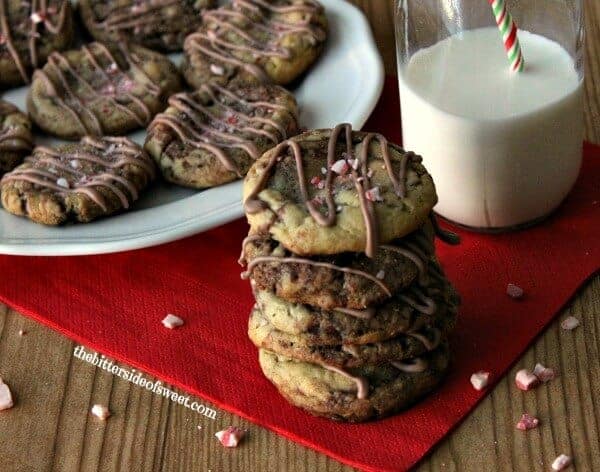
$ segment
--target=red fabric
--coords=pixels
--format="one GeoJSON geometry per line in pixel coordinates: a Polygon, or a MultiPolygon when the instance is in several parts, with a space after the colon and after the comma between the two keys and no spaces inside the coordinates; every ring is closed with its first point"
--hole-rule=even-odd
{"type": "MultiPolygon", "coordinates": [[[[474,407],[486,392],[476,392],[468,382],[471,372],[488,369],[497,380],[581,285],[600,265],[600,207],[599,201],[600,148],[586,144],[582,175],[575,189],[561,209],[544,224],[522,232],[493,236],[461,232],[462,244],[456,248],[438,244],[439,257],[464,299],[461,314],[453,341],[455,357],[451,375],[438,391],[405,413],[386,420],[360,425],[347,425],[313,417],[287,404],[260,372],[255,348],[246,337],[247,318],[253,301],[248,283],[240,280],[237,259],[247,225],[240,220],[203,234],[159,247],[112,255],[54,258],[0,256],[0,300],[85,345],[144,370],[295,441],[332,456],[338,460],[366,470],[404,470],[415,464],[474,407]],[[186,319],[185,327],[173,331],[162,328],[160,321],[168,311],[186,319]],[[504,294],[509,281],[524,288],[527,296],[519,302],[504,294]]],[[[365,129],[381,131],[395,141],[399,139],[397,86],[390,81],[376,111],[365,129]]]]}

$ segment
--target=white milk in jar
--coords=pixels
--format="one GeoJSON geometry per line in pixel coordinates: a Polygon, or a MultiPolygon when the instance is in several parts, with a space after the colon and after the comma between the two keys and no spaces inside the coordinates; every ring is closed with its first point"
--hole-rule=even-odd
{"type": "Polygon", "coordinates": [[[542,36],[523,31],[518,32],[525,63],[525,70],[519,74],[511,71],[496,27],[488,27],[462,32],[416,53],[407,64],[401,64],[399,69],[404,147],[423,156],[424,163],[434,178],[439,197],[435,211],[444,217],[461,224],[478,228],[506,228],[530,222],[547,215],[557,207],[570,191],[578,175],[581,163],[583,132],[583,86],[571,56],[557,43],[542,36]]]}

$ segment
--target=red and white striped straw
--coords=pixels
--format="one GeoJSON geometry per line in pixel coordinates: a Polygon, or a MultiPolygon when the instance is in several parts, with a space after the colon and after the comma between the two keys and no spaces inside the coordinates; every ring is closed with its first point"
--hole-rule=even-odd
{"type": "Polygon", "coordinates": [[[518,38],[518,29],[511,15],[506,8],[505,0],[487,0],[491,6],[499,29],[502,36],[507,55],[511,65],[511,70],[515,72],[519,72],[523,71],[525,62],[522,53],[521,47],[518,38]]]}

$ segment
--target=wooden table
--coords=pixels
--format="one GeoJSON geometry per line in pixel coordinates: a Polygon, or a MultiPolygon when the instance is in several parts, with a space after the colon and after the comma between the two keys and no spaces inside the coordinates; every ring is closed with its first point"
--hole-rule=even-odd
{"type": "MultiPolygon", "coordinates": [[[[0,304],[0,374],[8,378],[17,400],[17,407],[0,415],[0,471],[12,472],[120,470],[143,471],[331,471],[352,470],[332,460],[220,410],[214,422],[72,357],[75,343],[0,304]],[[226,450],[214,439],[214,433],[231,424],[240,425],[251,430],[250,438],[236,450],[226,450]],[[88,412],[93,403],[109,404],[114,415],[106,424],[92,419],[88,412]]],[[[447,437],[418,468],[423,471],[457,470],[462,471],[506,470],[547,471],[553,458],[561,452],[571,453],[576,458],[575,469],[582,471],[600,471],[600,358],[600,277],[596,276],[582,288],[560,317],[572,314],[582,320],[582,327],[573,332],[560,331],[557,320],[543,334],[511,371],[457,430],[447,437]],[[545,388],[525,397],[511,388],[515,372],[521,365],[531,366],[537,361],[556,367],[565,374],[545,388]],[[514,433],[514,423],[523,411],[533,412],[546,419],[540,428],[525,435],[514,433]]],[[[586,139],[600,144],[600,1],[587,0],[587,68],[586,139]]],[[[352,0],[370,16],[389,73],[395,71],[391,0],[352,0]]]]}

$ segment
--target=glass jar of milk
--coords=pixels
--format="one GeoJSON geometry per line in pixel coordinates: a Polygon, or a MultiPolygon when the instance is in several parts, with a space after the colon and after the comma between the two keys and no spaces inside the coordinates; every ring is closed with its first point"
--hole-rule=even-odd
{"type": "Polygon", "coordinates": [[[421,155],[435,182],[439,197],[435,211],[444,218],[468,227],[486,230],[510,229],[533,223],[547,216],[560,205],[574,185],[581,166],[583,131],[583,0],[507,0],[506,5],[519,28],[518,35],[525,63],[523,72],[513,72],[498,28],[488,0],[396,0],[396,33],[404,147],[421,155]]]}

